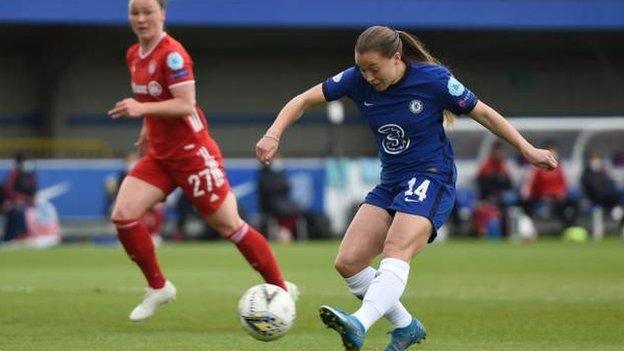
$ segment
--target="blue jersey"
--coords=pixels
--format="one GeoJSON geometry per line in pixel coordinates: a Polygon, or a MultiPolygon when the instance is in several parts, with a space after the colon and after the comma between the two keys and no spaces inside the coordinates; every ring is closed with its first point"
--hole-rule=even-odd
{"type": "Polygon", "coordinates": [[[452,148],[443,128],[443,111],[448,110],[458,115],[468,113],[474,108],[478,101],[475,95],[450,74],[444,66],[426,63],[408,63],[403,78],[383,91],[378,91],[366,81],[357,67],[352,67],[326,80],[323,84],[323,92],[327,101],[333,101],[345,96],[354,101],[363,117],[374,133],[382,166],[381,180],[382,184],[390,184],[400,180],[408,173],[428,173],[441,181],[454,183],[455,173],[452,148]]]}

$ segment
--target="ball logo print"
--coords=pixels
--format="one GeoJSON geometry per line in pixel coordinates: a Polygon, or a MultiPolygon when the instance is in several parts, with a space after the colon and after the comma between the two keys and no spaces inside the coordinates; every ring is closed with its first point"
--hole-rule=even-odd
{"type": "Polygon", "coordinates": [[[239,301],[238,308],[238,313],[240,324],[249,335],[256,339],[263,341],[271,341],[280,338],[292,327],[296,313],[294,302],[288,292],[277,286],[265,283],[254,286],[245,292],[239,301]]]}
{"type": "Polygon", "coordinates": [[[464,92],[465,88],[462,83],[452,76],[451,76],[448,81],[447,86],[449,93],[453,96],[457,97],[461,96],[464,92]]]}
{"type": "Polygon", "coordinates": [[[167,57],[167,61],[166,59],[167,65],[168,67],[173,70],[178,70],[184,67],[184,60],[181,54],[177,52],[171,52],[167,57]]]}
{"type": "Polygon", "coordinates": [[[387,124],[378,128],[378,132],[384,135],[384,139],[382,143],[382,147],[386,153],[395,155],[399,154],[409,147],[410,143],[410,139],[406,137],[403,128],[395,124],[387,124]]]}
{"type": "Polygon", "coordinates": [[[410,111],[415,114],[419,114],[423,109],[423,104],[420,100],[416,99],[415,99],[410,102],[409,107],[410,111]]]}

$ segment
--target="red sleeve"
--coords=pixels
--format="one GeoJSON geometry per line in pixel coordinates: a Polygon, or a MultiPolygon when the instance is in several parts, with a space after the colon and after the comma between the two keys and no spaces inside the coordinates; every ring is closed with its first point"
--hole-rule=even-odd
{"type": "Polygon", "coordinates": [[[127,49],[125,56],[126,63],[128,64],[130,60],[131,53],[132,47],[131,47],[127,49]]]}
{"type": "Polygon", "coordinates": [[[138,49],[138,44],[135,44],[128,48],[125,55],[126,65],[131,76],[132,74],[132,70],[130,66],[130,64],[132,61],[134,56],[135,56],[138,49]]]}
{"type": "Polygon", "coordinates": [[[182,46],[176,46],[166,51],[165,58],[164,70],[166,85],[170,88],[179,85],[194,82],[193,63],[190,56],[182,46]]]}
{"type": "Polygon", "coordinates": [[[131,61],[133,56],[138,48],[138,44],[134,44],[127,49],[125,56],[126,63],[129,65],[131,61]]]}

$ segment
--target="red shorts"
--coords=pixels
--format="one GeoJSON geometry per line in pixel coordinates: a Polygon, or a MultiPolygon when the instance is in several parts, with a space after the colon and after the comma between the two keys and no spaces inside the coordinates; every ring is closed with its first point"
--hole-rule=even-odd
{"type": "Polygon", "coordinates": [[[158,159],[148,154],[140,159],[128,175],[142,180],[159,188],[167,195],[177,187],[181,187],[184,193],[202,215],[207,216],[218,210],[230,191],[230,186],[227,179],[223,164],[223,159],[216,143],[212,140],[207,143],[186,146],[190,148],[179,157],[168,159],[158,159]]]}

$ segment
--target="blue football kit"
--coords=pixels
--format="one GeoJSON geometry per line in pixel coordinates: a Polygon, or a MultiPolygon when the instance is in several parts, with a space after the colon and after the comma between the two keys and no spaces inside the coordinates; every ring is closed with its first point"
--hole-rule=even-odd
{"type": "Polygon", "coordinates": [[[464,86],[443,66],[427,63],[407,63],[405,73],[401,80],[382,91],[378,91],[364,79],[358,67],[351,67],[323,82],[323,94],[328,102],[348,96],[356,105],[361,115],[373,132],[382,166],[380,182],[366,197],[364,202],[385,209],[391,214],[399,212],[422,216],[430,220],[434,230],[428,241],[433,241],[440,226],[446,221],[452,210],[455,198],[456,171],[452,146],[443,129],[443,111],[448,110],[457,115],[469,113],[479,101],[474,94],[464,86]]]}

